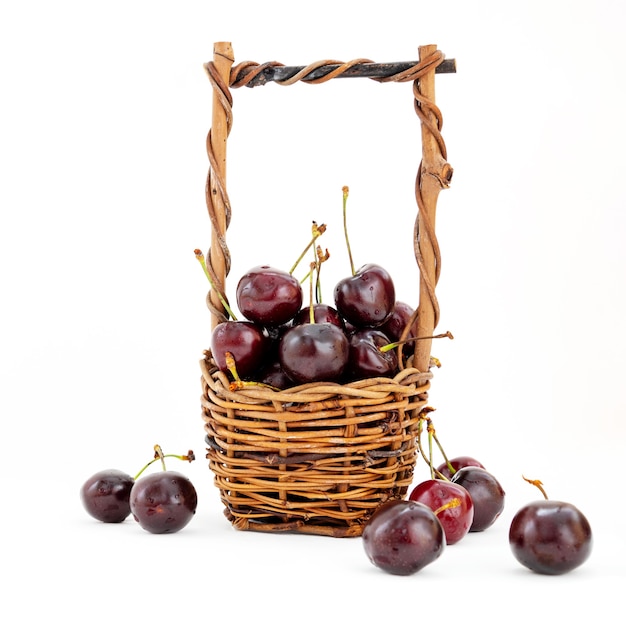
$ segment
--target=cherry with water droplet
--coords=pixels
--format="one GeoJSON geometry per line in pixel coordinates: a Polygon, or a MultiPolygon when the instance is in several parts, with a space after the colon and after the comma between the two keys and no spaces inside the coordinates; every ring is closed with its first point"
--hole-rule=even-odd
{"type": "Polygon", "coordinates": [[[462,486],[448,480],[436,479],[428,479],[416,485],[409,495],[409,500],[423,503],[434,511],[438,511],[437,516],[444,529],[447,545],[455,544],[467,535],[474,519],[474,505],[469,492],[462,486]]]}
{"type": "Polygon", "coordinates": [[[255,266],[240,277],[236,290],[236,299],[238,307],[243,316],[249,320],[265,327],[271,327],[278,326],[292,320],[301,308],[303,300],[303,293],[302,288],[298,280],[288,272],[267,265],[255,266]]]}

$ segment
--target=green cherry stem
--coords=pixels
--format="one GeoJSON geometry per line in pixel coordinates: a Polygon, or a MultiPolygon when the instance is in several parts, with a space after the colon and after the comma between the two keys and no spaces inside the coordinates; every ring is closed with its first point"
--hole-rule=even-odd
{"type": "MultiPolygon", "coordinates": [[[[456,473],[456,469],[452,465],[449,460],[442,446],[435,436],[435,440],[442,455],[445,463],[451,475],[453,475],[456,473]]],[[[446,478],[442,473],[435,470],[439,478],[446,478]]]]}
{"type": "Polygon", "coordinates": [[[432,479],[438,474],[433,463],[433,450],[432,446],[433,440],[440,448],[436,435],[435,430],[430,417],[428,417],[429,413],[435,410],[433,407],[427,406],[422,409],[419,415],[418,427],[416,439],[417,447],[421,457],[422,457],[429,466],[432,479]],[[423,423],[426,422],[429,442],[429,453],[426,455],[422,442],[423,423]]]}
{"type": "Polygon", "coordinates": [[[345,185],[342,189],[343,195],[343,222],[344,234],[350,263],[351,271],[351,275],[354,276],[356,274],[349,240],[347,224],[347,201],[349,193],[349,187],[345,185]]]}
{"type": "Polygon", "coordinates": [[[291,276],[299,264],[318,238],[326,231],[326,225],[324,224],[318,225],[314,220],[312,223],[312,237],[307,245],[291,268],[289,273],[291,276]]]}
{"type": "Polygon", "coordinates": [[[316,270],[316,301],[318,304],[323,301],[321,285],[320,273],[322,264],[330,258],[330,254],[327,248],[324,253],[319,245],[316,249],[316,260],[315,264],[316,270]]]}
{"type": "Polygon", "coordinates": [[[435,477],[434,465],[433,464],[433,440],[434,428],[430,419],[428,419],[427,422],[428,444],[429,450],[429,465],[431,474],[431,478],[435,477]]]}
{"type": "Polygon", "coordinates": [[[310,264],[309,281],[309,318],[311,324],[315,323],[315,317],[313,301],[313,282],[314,284],[313,275],[317,267],[319,273],[319,268],[317,262],[313,262],[310,264]]]}
{"type": "Polygon", "coordinates": [[[418,448],[422,456],[430,466],[431,478],[437,478],[446,480],[450,480],[436,469],[433,463],[433,452],[432,443],[435,443],[445,462],[450,470],[451,474],[454,474],[456,470],[452,466],[438,437],[432,419],[427,415],[436,409],[428,406],[423,408],[420,414],[420,427],[418,431],[418,448]],[[426,421],[429,441],[429,455],[427,459],[421,444],[421,422],[426,421]]]}
{"type": "Polygon", "coordinates": [[[222,293],[217,289],[215,284],[209,272],[207,267],[205,258],[201,250],[195,248],[194,253],[196,258],[199,262],[203,270],[205,275],[209,282],[212,289],[217,293],[218,297],[224,308],[232,320],[236,321],[237,319],[235,315],[229,305],[222,293]]]}
{"type": "Polygon", "coordinates": [[[192,450],[189,450],[186,455],[167,454],[163,454],[161,447],[158,444],[154,446],[155,453],[153,458],[140,469],[138,473],[134,476],[134,480],[137,480],[149,466],[158,461],[160,461],[164,471],[166,470],[164,459],[167,458],[176,458],[182,461],[186,461],[191,462],[195,460],[195,456],[192,450]]]}
{"type": "Polygon", "coordinates": [[[429,336],[415,337],[407,339],[403,341],[393,342],[385,345],[379,348],[381,352],[385,352],[396,348],[405,344],[420,340],[444,338],[455,339],[450,331],[446,331],[445,333],[429,336]]]}

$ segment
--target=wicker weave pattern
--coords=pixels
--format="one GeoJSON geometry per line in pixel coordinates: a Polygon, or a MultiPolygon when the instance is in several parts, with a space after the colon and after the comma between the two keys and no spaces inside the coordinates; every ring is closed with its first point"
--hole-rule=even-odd
{"type": "Polygon", "coordinates": [[[403,497],[411,483],[417,454],[416,441],[420,413],[426,403],[431,374],[407,368],[393,379],[383,378],[369,379],[348,385],[308,384],[281,391],[262,388],[248,388],[230,392],[228,378],[215,368],[208,353],[202,362],[202,408],[208,447],[207,456],[228,517],[236,528],[244,530],[287,531],[336,536],[359,536],[367,518],[380,503],[394,497],[403,497]]]}

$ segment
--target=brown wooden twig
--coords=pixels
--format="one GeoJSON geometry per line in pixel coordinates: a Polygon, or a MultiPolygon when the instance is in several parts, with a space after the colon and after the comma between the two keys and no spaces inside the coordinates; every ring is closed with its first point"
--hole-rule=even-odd
{"type": "Polygon", "coordinates": [[[206,203],[212,227],[211,232],[211,245],[207,253],[206,266],[218,291],[210,290],[207,296],[207,304],[212,314],[212,327],[225,319],[225,311],[218,294],[225,294],[225,281],[230,269],[230,255],[226,240],[226,232],[229,226],[231,214],[230,204],[226,188],[226,156],[227,140],[232,124],[232,98],[227,84],[234,59],[232,47],[227,41],[214,44],[214,56],[213,63],[204,66],[213,88],[212,125],[206,140],[207,149],[210,165],[205,186],[206,203]]]}
{"type": "MultiPolygon", "coordinates": [[[[361,77],[368,78],[382,82],[415,80],[414,71],[421,66],[419,61],[377,63],[367,59],[358,59],[347,63],[331,60],[321,61],[305,66],[286,66],[277,62],[260,64],[252,62],[243,62],[233,68],[231,74],[231,86],[235,88],[245,86],[250,88],[264,85],[270,82],[285,85],[292,84],[298,80],[307,83],[316,84],[335,78],[344,78],[361,77]]],[[[456,63],[454,59],[444,59],[435,69],[435,73],[456,73],[456,63]]]]}
{"type": "MultiPolygon", "coordinates": [[[[440,314],[438,301],[435,292],[441,269],[441,257],[435,230],[436,209],[439,192],[450,185],[453,169],[447,162],[447,150],[441,132],[443,121],[441,113],[435,103],[435,72],[431,71],[423,75],[413,86],[416,112],[421,121],[422,141],[422,158],[416,179],[415,192],[418,209],[414,232],[414,250],[417,263],[420,270],[420,295],[417,313],[417,336],[424,336],[432,334],[438,323],[440,314]]],[[[426,340],[417,343],[415,350],[414,365],[419,371],[425,371],[430,368],[432,340],[426,340]]],[[[436,45],[420,46],[420,59],[423,61],[437,54],[436,45]]]]}

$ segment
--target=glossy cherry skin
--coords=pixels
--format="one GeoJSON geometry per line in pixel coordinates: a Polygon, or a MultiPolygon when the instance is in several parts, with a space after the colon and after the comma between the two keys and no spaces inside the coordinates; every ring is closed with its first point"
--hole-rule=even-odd
{"type": "Polygon", "coordinates": [[[483,468],[472,466],[467,466],[458,470],[452,477],[452,482],[462,485],[470,493],[474,506],[474,518],[469,532],[480,532],[490,527],[498,518],[504,509],[505,499],[505,492],[497,479],[489,472],[483,468]]]}
{"type": "Polygon", "coordinates": [[[294,381],[287,375],[282,366],[278,360],[274,360],[262,366],[259,370],[255,379],[260,383],[267,385],[280,390],[284,390],[294,385],[294,381]]]}
{"type": "MultiPolygon", "coordinates": [[[[343,328],[343,322],[337,310],[332,306],[322,303],[315,303],[312,305],[314,322],[321,323],[327,322],[343,328]]],[[[294,318],[292,323],[295,325],[311,322],[311,307],[307,306],[299,311],[294,318]]]]}
{"type": "Polygon", "coordinates": [[[464,487],[448,480],[434,479],[428,479],[416,485],[409,495],[409,499],[426,505],[434,511],[456,499],[458,500],[458,505],[443,509],[436,514],[444,529],[447,545],[451,545],[456,543],[466,536],[473,522],[474,514],[474,506],[470,494],[464,487]]]}
{"type": "Polygon", "coordinates": [[[334,289],[335,307],[346,321],[357,328],[368,327],[377,327],[383,324],[391,314],[395,304],[395,286],[389,273],[383,268],[376,264],[366,264],[358,269],[353,276],[346,277],[338,282],[334,289]]]}
{"type": "MultiPolygon", "coordinates": [[[[470,456],[458,456],[448,460],[450,464],[454,469],[456,471],[463,467],[470,466],[479,467],[485,469],[482,463],[470,456]]],[[[447,464],[444,462],[436,468],[445,478],[451,479],[453,474],[447,464]]]]}
{"type": "Polygon", "coordinates": [[[195,514],[197,506],[197,492],[189,479],[179,472],[169,470],[157,472],[140,477],[135,483],[131,491],[130,502],[131,511],[134,518],[144,530],[154,534],[175,533],[186,527],[195,514]]]}
{"type": "Polygon", "coordinates": [[[265,352],[268,346],[268,340],[262,329],[257,325],[248,321],[236,321],[230,320],[216,324],[211,337],[211,353],[219,369],[227,373],[226,353],[230,352],[233,356],[238,374],[241,378],[246,378],[254,374],[263,363],[265,352]]]}
{"type": "Polygon", "coordinates": [[[390,342],[388,337],[378,329],[366,328],[354,332],[349,338],[350,348],[347,369],[347,376],[352,380],[376,377],[389,377],[395,375],[398,369],[398,358],[395,350],[381,351],[382,347],[387,346],[390,342]]]}
{"type": "Polygon", "coordinates": [[[291,380],[297,383],[320,382],[318,381],[334,382],[339,380],[343,373],[347,363],[349,354],[349,344],[346,336],[342,329],[331,323],[319,323],[299,324],[286,331],[280,341],[279,350],[279,358],[281,366],[291,380]]]}
{"type": "Polygon", "coordinates": [[[298,312],[302,306],[303,298],[302,288],[298,280],[287,272],[267,265],[253,267],[240,278],[236,290],[236,299],[239,310],[246,319],[266,327],[278,326],[291,320],[298,312]]]}
{"type": "Polygon", "coordinates": [[[442,525],[430,508],[422,503],[408,500],[391,500],[381,505],[366,523],[362,533],[363,546],[368,557],[374,565],[391,574],[400,575],[410,575],[422,569],[440,557],[445,547],[445,535],[442,525]]]}
{"type": "Polygon", "coordinates": [[[133,477],[124,472],[114,469],[100,471],[91,476],[82,486],[80,492],[81,501],[85,509],[93,518],[106,523],[119,523],[125,520],[130,514],[130,494],[134,481],[133,477]]]}
{"type": "MultiPolygon", "coordinates": [[[[402,301],[397,301],[388,319],[378,328],[393,342],[398,341],[402,335],[414,312],[414,308],[402,301]]],[[[415,342],[413,341],[403,345],[403,352],[406,357],[415,352],[415,342]]],[[[411,327],[405,339],[411,339],[417,337],[417,320],[411,327]]]]}
{"type": "Polygon", "coordinates": [[[591,553],[593,540],[591,527],[588,520],[579,509],[569,503],[551,500],[540,500],[530,503],[520,509],[513,518],[509,530],[509,543],[514,556],[523,565],[533,571],[542,574],[556,575],[566,573],[578,567],[587,560],[591,553]]]}

